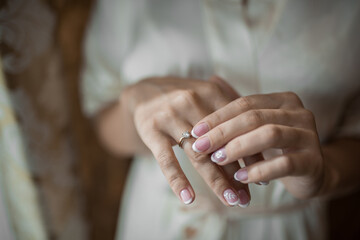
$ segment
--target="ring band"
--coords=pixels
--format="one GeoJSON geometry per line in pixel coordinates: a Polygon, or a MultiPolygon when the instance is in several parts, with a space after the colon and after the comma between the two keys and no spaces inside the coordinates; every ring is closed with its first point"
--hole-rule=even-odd
{"type": "Polygon", "coordinates": [[[190,132],[188,131],[185,132],[184,133],[183,131],[182,136],[179,141],[178,144],[180,148],[184,148],[182,146],[186,139],[189,139],[191,136],[190,132]]]}

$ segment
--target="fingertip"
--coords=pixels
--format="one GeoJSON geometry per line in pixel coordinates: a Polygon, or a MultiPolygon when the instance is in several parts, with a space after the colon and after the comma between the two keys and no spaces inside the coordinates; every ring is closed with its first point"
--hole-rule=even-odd
{"type": "Polygon", "coordinates": [[[206,122],[202,122],[200,123],[195,125],[192,130],[191,133],[194,138],[198,138],[208,132],[210,129],[207,123],[206,122]]]}
{"type": "Polygon", "coordinates": [[[240,181],[237,176],[237,172],[235,172],[233,177],[234,177],[235,180],[240,182],[240,181]]]}
{"type": "Polygon", "coordinates": [[[200,137],[196,135],[194,131],[194,127],[191,132],[191,134],[195,139],[196,137],[196,139],[200,137]]]}
{"type": "Polygon", "coordinates": [[[181,189],[180,196],[181,199],[185,205],[188,205],[192,203],[194,198],[188,188],[184,188],[182,191],[181,189]]]}
{"type": "Polygon", "coordinates": [[[241,189],[237,191],[239,192],[238,193],[240,197],[240,201],[238,205],[239,206],[243,208],[245,208],[249,206],[250,202],[250,200],[251,200],[249,195],[248,192],[245,191],[247,190],[241,189]]]}
{"type": "Polygon", "coordinates": [[[245,204],[240,204],[239,202],[238,206],[242,208],[247,208],[249,206],[250,202],[249,202],[245,204]]]}
{"type": "Polygon", "coordinates": [[[195,146],[195,141],[192,145],[193,152],[194,151],[198,153],[202,152],[201,151],[197,149],[196,144],[195,146]]]}

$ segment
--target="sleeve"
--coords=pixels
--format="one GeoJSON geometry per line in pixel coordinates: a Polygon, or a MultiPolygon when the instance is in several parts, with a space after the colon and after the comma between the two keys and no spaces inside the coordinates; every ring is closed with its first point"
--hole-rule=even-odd
{"type": "Polygon", "coordinates": [[[93,13],[86,32],[84,46],[84,63],[81,78],[81,95],[83,110],[87,116],[91,117],[97,113],[103,107],[112,102],[117,100],[124,86],[121,75],[121,66],[125,53],[128,35],[126,31],[130,27],[123,21],[124,11],[124,1],[119,1],[111,0],[109,1],[98,1],[94,7],[93,13]]]}

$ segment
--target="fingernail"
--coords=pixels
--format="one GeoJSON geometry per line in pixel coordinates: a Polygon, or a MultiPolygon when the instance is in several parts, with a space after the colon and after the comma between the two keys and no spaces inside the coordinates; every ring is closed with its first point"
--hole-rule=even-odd
{"type": "Polygon", "coordinates": [[[207,124],[205,123],[201,123],[197,125],[192,129],[191,133],[194,138],[198,138],[203,135],[209,131],[209,128],[207,124]]]}
{"type": "Polygon", "coordinates": [[[224,191],[223,195],[228,204],[234,206],[234,205],[238,205],[240,202],[240,201],[237,195],[235,194],[233,190],[229,189],[228,189],[224,191]]]}
{"type": "Polygon", "coordinates": [[[265,186],[269,184],[269,181],[260,181],[259,183],[260,185],[264,185],[265,186]]]}
{"type": "Polygon", "coordinates": [[[234,175],[235,180],[240,181],[246,181],[248,180],[248,176],[247,169],[245,168],[241,168],[243,169],[239,169],[234,175]]]}
{"type": "Polygon", "coordinates": [[[210,142],[208,138],[209,137],[204,137],[202,138],[201,138],[197,140],[193,143],[192,148],[195,152],[203,152],[210,148],[210,142]]]}
{"type": "Polygon", "coordinates": [[[187,189],[183,189],[180,193],[181,198],[184,203],[185,205],[186,203],[186,205],[191,203],[192,201],[192,197],[190,191],[187,189]]]}
{"type": "Polygon", "coordinates": [[[250,202],[250,198],[248,194],[244,189],[242,189],[238,190],[238,191],[240,198],[240,203],[237,205],[243,208],[245,208],[249,206],[250,202]]]}
{"type": "Polygon", "coordinates": [[[216,163],[219,163],[225,160],[226,159],[226,155],[225,148],[222,148],[218,150],[211,155],[211,160],[216,163]]]}

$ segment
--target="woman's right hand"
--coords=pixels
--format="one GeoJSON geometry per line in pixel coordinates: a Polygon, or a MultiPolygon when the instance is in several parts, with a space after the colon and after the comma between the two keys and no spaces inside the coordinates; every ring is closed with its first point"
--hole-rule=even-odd
{"type": "MultiPolygon", "coordinates": [[[[232,101],[235,97],[229,87],[215,81],[205,81],[172,77],[162,77],[160,78],[149,78],[130,86],[123,91],[120,101],[126,108],[127,114],[132,117],[134,123],[137,131],[143,142],[152,153],[175,194],[186,204],[190,203],[194,200],[195,196],[194,190],[183,172],[173,151],[172,146],[177,145],[177,142],[185,131],[190,131],[194,125],[201,119],[232,101]]],[[[194,167],[217,196],[226,205],[235,205],[246,206],[250,200],[248,185],[241,184],[233,179],[233,172],[239,168],[238,162],[221,167],[211,161],[209,156],[193,152],[191,147],[195,139],[186,139],[183,145],[184,150],[194,167]]]]}

